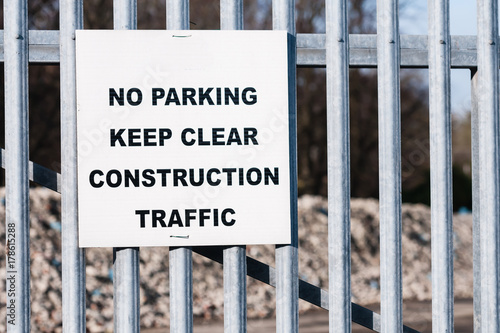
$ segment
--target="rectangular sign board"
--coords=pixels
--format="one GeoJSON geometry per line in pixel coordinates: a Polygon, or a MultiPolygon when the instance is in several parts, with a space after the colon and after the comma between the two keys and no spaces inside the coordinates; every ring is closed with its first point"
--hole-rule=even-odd
{"type": "Polygon", "coordinates": [[[79,247],[195,246],[204,245],[290,244],[290,149],[287,33],[282,31],[109,31],[84,30],[76,32],[78,175],[79,247]]]}

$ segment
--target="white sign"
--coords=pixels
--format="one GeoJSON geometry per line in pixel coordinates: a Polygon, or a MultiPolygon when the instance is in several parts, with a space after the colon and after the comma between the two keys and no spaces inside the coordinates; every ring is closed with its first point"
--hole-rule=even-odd
{"type": "Polygon", "coordinates": [[[76,33],[78,165],[79,247],[186,246],[203,245],[284,244],[290,243],[290,176],[287,33],[282,31],[98,31],[84,30],[76,33]]]}

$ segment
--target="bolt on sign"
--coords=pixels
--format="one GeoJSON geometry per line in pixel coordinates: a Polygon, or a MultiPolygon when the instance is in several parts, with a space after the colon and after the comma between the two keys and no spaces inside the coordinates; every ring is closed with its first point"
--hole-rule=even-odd
{"type": "Polygon", "coordinates": [[[291,161],[290,128],[288,77],[288,34],[282,31],[97,31],[83,30],[76,33],[78,173],[79,247],[183,246],[202,245],[285,244],[290,242],[291,161]]]}

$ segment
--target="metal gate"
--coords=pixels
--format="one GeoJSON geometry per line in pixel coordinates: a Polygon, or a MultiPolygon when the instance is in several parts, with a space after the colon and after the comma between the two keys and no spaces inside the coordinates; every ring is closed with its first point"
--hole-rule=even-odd
{"type": "MultiPolygon", "coordinates": [[[[192,250],[224,264],[225,332],[246,332],[246,274],[276,287],[276,332],[298,332],[298,298],[302,299],[329,310],[330,332],[351,332],[351,321],[381,332],[413,332],[402,324],[400,97],[399,71],[401,67],[430,68],[430,147],[431,151],[433,332],[453,332],[453,247],[452,242],[450,68],[467,68],[471,70],[474,222],[474,332],[499,332],[499,228],[500,218],[498,62],[498,5],[496,0],[478,0],[478,37],[449,36],[449,2],[445,0],[429,0],[429,36],[404,36],[399,33],[398,0],[377,0],[377,35],[349,35],[347,27],[348,0],[326,0],[326,34],[296,34],[294,24],[294,1],[273,0],[273,29],[285,30],[296,37],[296,52],[291,53],[298,66],[327,67],[328,158],[329,292],[298,279],[298,254],[297,215],[292,218],[292,245],[276,247],[276,269],[245,256],[245,247],[215,248],[172,248],[170,254],[171,325],[171,332],[192,332],[192,250]],[[348,67],[376,67],[378,71],[379,99],[380,239],[381,253],[381,316],[351,302],[350,261],[350,205],[348,67]]],[[[26,332],[30,331],[29,179],[62,193],[62,226],[63,332],[85,332],[85,273],[84,252],[77,245],[75,51],[75,30],[83,28],[83,0],[60,0],[60,31],[27,31],[27,0],[4,0],[4,27],[0,47],[5,65],[5,148],[2,152],[2,167],[6,169],[7,237],[7,272],[15,281],[15,295],[7,297],[7,305],[13,304],[16,318],[15,324],[8,324],[8,332],[26,332]],[[28,161],[28,63],[59,63],[61,76],[61,133],[62,175],[28,161]]],[[[114,249],[114,296],[115,332],[139,332],[139,269],[137,248],[114,249]]],[[[136,0],[114,0],[114,29],[136,29],[136,0]]],[[[189,0],[167,0],[167,29],[189,29],[189,0]]],[[[243,0],[221,0],[221,29],[243,29],[243,0]]],[[[289,73],[290,89],[295,90],[295,70],[289,73]]],[[[296,106],[294,96],[289,103],[292,108],[296,106]]]]}

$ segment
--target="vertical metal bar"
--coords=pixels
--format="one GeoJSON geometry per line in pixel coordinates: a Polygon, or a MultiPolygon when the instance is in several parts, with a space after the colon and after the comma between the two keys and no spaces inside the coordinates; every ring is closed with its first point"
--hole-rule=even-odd
{"type": "Polygon", "coordinates": [[[166,12],[167,26],[167,30],[189,30],[189,0],[167,0],[166,12]]]}
{"type": "MultiPolygon", "coordinates": [[[[247,331],[246,327],[247,323],[246,273],[247,275],[246,256],[246,246],[234,246],[223,250],[224,288],[224,328],[225,332],[243,333],[247,331]]],[[[221,30],[243,30],[243,0],[220,0],[221,30]]]]}
{"type": "Polygon", "coordinates": [[[280,245],[276,247],[276,269],[277,273],[276,282],[276,331],[279,333],[287,333],[298,332],[298,236],[297,201],[296,136],[296,48],[295,9],[295,0],[273,0],[273,30],[286,30],[289,34],[289,48],[288,52],[289,56],[289,71],[288,75],[289,93],[289,129],[291,138],[290,143],[290,158],[291,168],[290,173],[291,195],[291,200],[290,204],[291,210],[291,245],[280,245]]]}
{"type": "MultiPolygon", "coordinates": [[[[177,248],[171,247],[169,251],[170,292],[170,332],[175,333],[188,333],[193,331],[193,308],[192,285],[192,251],[190,247],[181,247],[177,248]]],[[[167,29],[172,30],[185,30],[189,29],[189,0],[167,0],[167,4],[166,8],[167,14],[167,29]]]]}
{"type": "Polygon", "coordinates": [[[7,260],[6,264],[7,284],[7,332],[30,332],[30,263],[29,240],[29,189],[28,100],[28,47],[27,0],[12,0],[4,2],[4,12],[5,28],[4,35],[5,57],[5,101],[6,187],[6,238],[7,260]]]}
{"type": "Polygon", "coordinates": [[[243,30],[243,0],[220,0],[221,30],[243,30]]]}
{"type": "Polygon", "coordinates": [[[192,287],[192,253],[191,248],[186,248],[170,248],[169,268],[170,276],[170,332],[175,333],[189,333],[193,331],[192,287]]]}
{"type": "Polygon", "coordinates": [[[381,328],[384,333],[402,331],[402,275],[401,232],[401,154],[400,105],[400,43],[397,0],[377,0],[377,25],[378,91],[379,155],[380,218],[380,229],[381,291],[381,328]]]}
{"type": "Polygon", "coordinates": [[[499,108],[498,93],[499,89],[498,56],[498,0],[478,0],[478,37],[477,41],[479,81],[479,117],[480,129],[479,146],[480,180],[480,235],[481,241],[480,245],[481,257],[480,269],[481,273],[481,330],[485,332],[500,332],[499,309],[499,246],[498,242],[500,217],[499,206],[500,191],[499,172],[499,108]]]}
{"type": "MultiPolygon", "coordinates": [[[[113,248],[113,257],[114,315],[114,331],[118,333],[125,333],[140,332],[139,276],[139,248],[113,248]]],[[[114,0],[113,6],[114,20],[114,29],[119,30],[130,30],[137,29],[137,4],[136,0],[114,0]]]]}
{"type": "Polygon", "coordinates": [[[113,8],[114,30],[133,30],[137,29],[137,0],[114,0],[113,4],[113,8]]]}
{"type": "Polygon", "coordinates": [[[115,248],[113,254],[113,259],[114,265],[113,269],[114,299],[114,331],[118,333],[125,332],[140,332],[139,285],[139,248],[115,248]]]}
{"type": "Polygon", "coordinates": [[[473,220],[473,310],[474,333],[480,333],[481,303],[481,279],[480,262],[481,258],[480,253],[480,216],[479,211],[480,207],[479,200],[480,195],[479,166],[479,116],[478,101],[479,97],[478,76],[478,72],[476,69],[471,70],[471,135],[472,157],[472,170],[473,220]]]}
{"type": "Polygon", "coordinates": [[[349,142],[349,56],[348,7],[346,0],[327,0],[326,5],[326,46],[327,68],[327,93],[328,177],[328,231],[329,275],[329,332],[351,332],[351,257],[350,234],[350,165],[349,142]]]}
{"type": "Polygon", "coordinates": [[[85,310],[85,261],[84,250],[78,248],[78,229],[77,220],[78,216],[77,195],[77,173],[76,104],[75,29],[83,29],[83,0],[60,0],[60,65],[61,87],[61,159],[62,163],[61,174],[62,236],[62,294],[63,332],[72,333],[86,331],[85,310]]]}
{"type": "Polygon", "coordinates": [[[246,286],[246,274],[247,274],[245,246],[234,246],[224,250],[223,254],[224,276],[224,332],[242,333],[247,332],[246,323],[247,325],[247,309],[246,286]]]}
{"type": "Polygon", "coordinates": [[[449,0],[429,0],[428,10],[429,16],[429,79],[430,109],[430,149],[431,183],[432,275],[432,326],[433,332],[453,332],[453,238],[452,200],[451,123],[450,100],[450,48],[451,40],[449,30],[449,0]]]}

